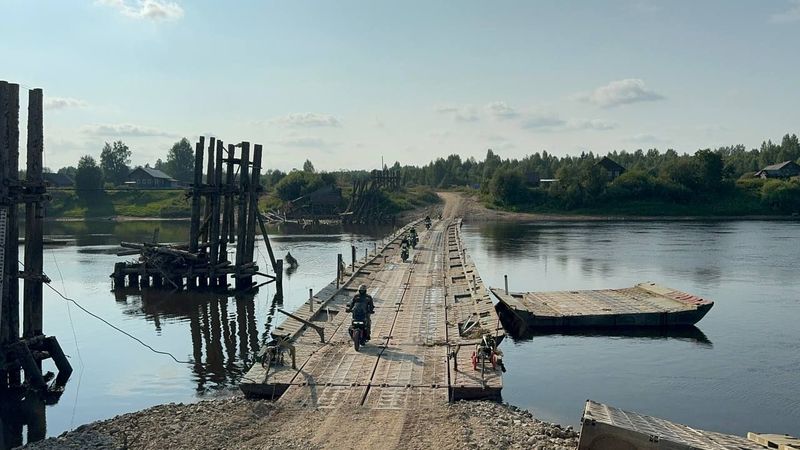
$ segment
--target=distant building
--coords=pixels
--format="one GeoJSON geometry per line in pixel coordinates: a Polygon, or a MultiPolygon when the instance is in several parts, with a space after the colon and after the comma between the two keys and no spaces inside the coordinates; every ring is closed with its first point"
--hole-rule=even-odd
{"type": "Polygon", "coordinates": [[[68,176],[63,174],[53,173],[43,173],[42,175],[45,182],[48,186],[55,188],[70,188],[74,187],[74,181],[68,176]]]}
{"type": "Polygon", "coordinates": [[[789,178],[800,175],[800,165],[799,165],[793,161],[786,161],[781,163],[770,165],[755,173],[755,177],[765,178],[789,178]]]}
{"type": "Polygon", "coordinates": [[[596,165],[601,167],[607,171],[609,180],[612,180],[618,177],[625,172],[625,168],[619,164],[607,157],[603,157],[596,165]]]}
{"type": "Polygon", "coordinates": [[[147,167],[138,167],[131,171],[127,178],[126,185],[131,185],[140,188],[152,189],[153,188],[171,188],[178,187],[178,181],[163,172],[159,170],[147,167]]]}

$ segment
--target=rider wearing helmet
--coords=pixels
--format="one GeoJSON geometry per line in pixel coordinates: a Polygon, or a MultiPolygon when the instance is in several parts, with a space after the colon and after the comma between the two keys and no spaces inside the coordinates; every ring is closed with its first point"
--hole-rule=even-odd
{"type": "Polygon", "coordinates": [[[354,321],[363,321],[365,324],[366,333],[365,334],[365,340],[370,340],[371,336],[371,325],[370,314],[374,313],[375,307],[374,308],[373,298],[367,294],[367,288],[365,284],[361,284],[359,287],[358,292],[347,305],[346,309],[348,312],[352,312],[352,317],[354,321]]]}

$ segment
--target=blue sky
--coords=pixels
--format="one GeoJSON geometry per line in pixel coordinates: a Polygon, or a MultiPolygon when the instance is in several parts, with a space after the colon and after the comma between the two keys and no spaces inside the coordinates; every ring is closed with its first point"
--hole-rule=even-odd
{"type": "Polygon", "coordinates": [[[82,154],[98,156],[104,141],[123,139],[133,149],[133,164],[153,163],[179,138],[212,133],[229,142],[245,140],[264,144],[269,167],[288,170],[310,158],[319,169],[372,168],[385,161],[418,164],[453,153],[482,158],[488,147],[509,158],[544,150],[558,155],[653,147],[691,153],[700,148],[741,143],[754,148],[764,139],[800,131],[800,0],[706,1],[615,0],[611,1],[334,1],[88,0],[0,0],[5,17],[0,32],[0,78],[45,90],[46,164],[54,169],[75,163],[82,154]]]}

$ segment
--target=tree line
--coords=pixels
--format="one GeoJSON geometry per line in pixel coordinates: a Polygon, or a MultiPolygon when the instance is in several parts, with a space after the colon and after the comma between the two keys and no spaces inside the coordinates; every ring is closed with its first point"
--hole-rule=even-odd
{"type": "MultiPolygon", "coordinates": [[[[132,151],[128,145],[120,140],[109,143],[107,141],[100,152],[99,161],[92,155],[87,154],[80,157],[76,166],[68,166],[58,169],[57,173],[70,177],[75,183],[76,191],[94,191],[106,188],[111,188],[124,184],[132,169],[131,162],[132,151]]],[[[153,168],[160,170],[180,182],[189,183],[193,180],[194,160],[194,150],[188,139],[184,138],[174,143],[167,153],[166,160],[157,159],[153,168]]]]}

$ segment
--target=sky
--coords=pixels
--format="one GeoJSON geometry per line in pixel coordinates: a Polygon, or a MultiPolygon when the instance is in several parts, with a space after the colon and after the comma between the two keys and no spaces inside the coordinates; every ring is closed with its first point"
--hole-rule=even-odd
{"type": "Polygon", "coordinates": [[[310,159],[318,170],[378,168],[381,162],[419,165],[452,154],[482,159],[489,147],[506,159],[543,151],[558,155],[655,148],[690,153],[702,148],[741,144],[754,149],[765,139],[779,140],[785,133],[800,133],[800,0],[726,0],[488,1],[343,0],[335,1],[97,0],[0,0],[0,78],[28,88],[41,87],[45,95],[45,165],[53,169],[74,164],[85,153],[98,158],[104,142],[122,140],[131,147],[133,165],[152,164],[183,136],[194,142],[199,135],[213,135],[228,143],[263,143],[268,168],[290,170],[310,159]]]}

